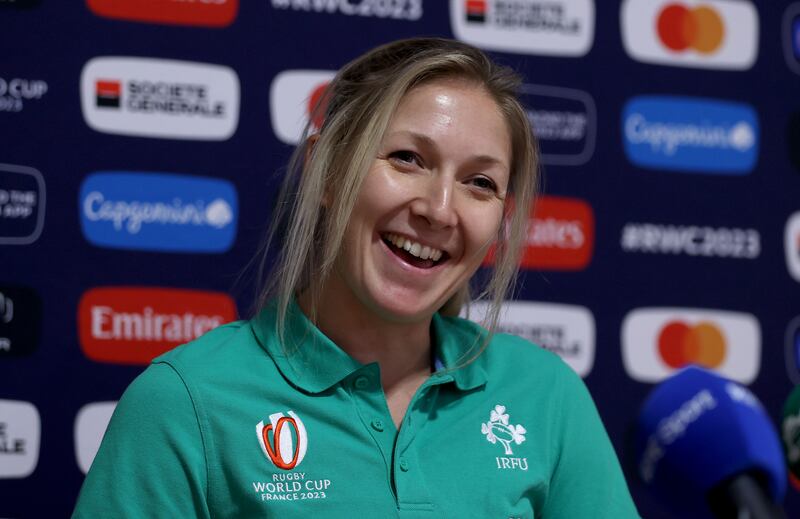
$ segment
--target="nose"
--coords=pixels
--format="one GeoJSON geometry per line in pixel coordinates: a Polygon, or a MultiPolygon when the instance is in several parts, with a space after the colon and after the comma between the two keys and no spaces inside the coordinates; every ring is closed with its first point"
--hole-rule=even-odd
{"type": "Polygon", "coordinates": [[[427,221],[431,228],[440,229],[455,226],[457,222],[457,213],[454,206],[454,181],[443,176],[432,176],[411,204],[411,212],[427,221]]]}

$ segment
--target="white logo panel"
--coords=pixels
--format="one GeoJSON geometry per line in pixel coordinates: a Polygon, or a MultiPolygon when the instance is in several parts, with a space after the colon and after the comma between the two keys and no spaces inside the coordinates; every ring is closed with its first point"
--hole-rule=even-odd
{"type": "Polygon", "coordinates": [[[635,60],[655,64],[701,68],[745,70],[752,67],[757,57],[759,23],[758,14],[754,6],[748,1],[692,0],[624,0],[621,9],[621,25],[623,45],[627,53],[635,60]],[[686,30],[683,25],[691,25],[694,30],[686,30]]]}
{"type": "Polygon", "coordinates": [[[791,215],[787,221],[785,228],[784,241],[786,262],[788,270],[791,275],[796,281],[800,282],[800,210],[791,215]]]}
{"type": "Polygon", "coordinates": [[[469,2],[465,0],[450,0],[451,25],[456,38],[485,49],[504,52],[579,57],[588,53],[594,43],[595,7],[593,0],[519,0],[512,2],[501,0],[487,0],[483,2],[469,2]]]}
{"type": "Polygon", "coordinates": [[[278,138],[283,142],[289,144],[297,144],[301,138],[306,125],[309,119],[309,103],[313,94],[318,88],[322,88],[334,78],[336,71],[322,70],[288,70],[280,73],[273,80],[270,90],[270,111],[273,130],[278,138]]]}
{"type": "Polygon", "coordinates": [[[96,131],[114,134],[160,138],[175,138],[193,140],[226,140],[234,134],[238,125],[240,88],[238,77],[231,68],[218,65],[150,58],[124,57],[98,57],[87,62],[81,73],[81,102],[83,114],[87,124],[96,131]]]}
{"type": "Polygon", "coordinates": [[[74,430],[76,459],[80,469],[84,474],[88,472],[97,453],[104,435],[117,404],[116,400],[108,402],[98,402],[85,405],[79,411],[76,417],[74,430]]]}
{"type": "Polygon", "coordinates": [[[39,413],[35,406],[28,402],[0,399],[0,478],[25,478],[33,473],[38,463],[40,448],[41,422],[39,413]]]}
{"type": "MultiPolygon", "coordinates": [[[[517,335],[557,354],[581,377],[586,377],[592,370],[595,354],[595,324],[593,316],[587,308],[580,306],[523,301],[506,301],[501,311],[498,324],[499,332],[517,335]]],[[[484,318],[489,306],[484,302],[475,302],[470,305],[469,318],[480,323],[484,318]]]]}
{"type": "Polygon", "coordinates": [[[640,382],[656,383],[672,375],[679,367],[670,366],[660,345],[671,348],[677,343],[673,338],[666,336],[668,326],[684,327],[690,333],[694,330],[702,329],[692,340],[691,346],[676,355],[683,355],[687,363],[700,363],[690,355],[703,356],[703,348],[714,349],[715,366],[704,365],[724,376],[745,384],[751,383],[759,373],[761,356],[761,335],[758,320],[752,314],[718,310],[678,308],[641,308],[632,310],[624,318],[621,332],[623,364],[630,377],[640,382]],[[722,348],[715,340],[720,337],[722,348]]]}

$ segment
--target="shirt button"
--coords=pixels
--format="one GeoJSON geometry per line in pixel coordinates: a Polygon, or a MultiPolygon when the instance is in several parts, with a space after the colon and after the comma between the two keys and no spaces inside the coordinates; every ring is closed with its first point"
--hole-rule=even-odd
{"type": "Polygon", "coordinates": [[[381,420],[377,419],[371,422],[372,427],[377,431],[379,432],[383,432],[384,428],[383,422],[381,420]]]}
{"type": "Polygon", "coordinates": [[[355,379],[355,383],[354,384],[356,389],[362,390],[367,388],[369,386],[370,382],[368,377],[364,376],[360,376],[355,379]]]}
{"type": "Polygon", "coordinates": [[[399,466],[401,470],[401,471],[406,472],[409,470],[409,465],[406,459],[401,457],[399,461],[399,466]]]}

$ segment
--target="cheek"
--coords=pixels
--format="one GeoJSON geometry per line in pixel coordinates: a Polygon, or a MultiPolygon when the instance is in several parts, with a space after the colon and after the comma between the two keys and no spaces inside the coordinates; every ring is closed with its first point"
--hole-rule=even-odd
{"type": "Polygon", "coordinates": [[[361,189],[356,202],[356,206],[353,212],[365,216],[377,216],[389,209],[406,195],[408,187],[394,178],[380,167],[373,167],[367,174],[362,184],[361,189]]]}
{"type": "Polygon", "coordinates": [[[503,212],[502,205],[498,204],[489,210],[480,211],[476,211],[471,215],[466,227],[468,230],[468,240],[469,246],[477,252],[481,250],[485,251],[496,239],[499,229],[503,212]]]}

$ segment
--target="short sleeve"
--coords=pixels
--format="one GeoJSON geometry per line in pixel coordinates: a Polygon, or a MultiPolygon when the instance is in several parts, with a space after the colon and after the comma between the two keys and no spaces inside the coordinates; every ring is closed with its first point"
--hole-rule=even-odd
{"type": "Polygon", "coordinates": [[[207,474],[206,459],[200,427],[191,397],[178,373],[168,364],[161,363],[149,366],[128,388],[118,403],[100,447],[82,487],[73,516],[79,518],[115,517],[120,518],[186,517],[210,517],[207,504],[207,474]]]}
{"type": "Polygon", "coordinates": [[[620,519],[639,518],[615,452],[588,390],[580,378],[570,370],[562,380],[561,394],[560,417],[556,425],[555,448],[555,463],[549,487],[547,499],[542,511],[543,519],[563,519],[587,517],[598,519],[620,519]]]}

